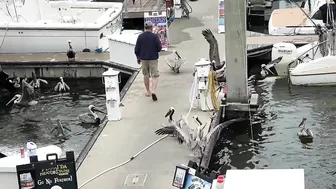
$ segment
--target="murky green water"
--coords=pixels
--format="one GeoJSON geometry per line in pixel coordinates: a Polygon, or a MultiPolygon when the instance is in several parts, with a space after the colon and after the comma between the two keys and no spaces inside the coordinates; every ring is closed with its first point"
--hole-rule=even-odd
{"type": "Polygon", "coordinates": [[[246,132],[238,134],[236,133],[231,136],[223,137],[216,147],[211,167],[224,173],[227,169],[276,168],[301,168],[305,170],[306,188],[310,189],[321,188],[333,188],[332,185],[336,183],[336,175],[332,175],[336,170],[336,154],[334,153],[336,148],[336,98],[335,87],[292,87],[290,94],[289,92],[286,79],[276,80],[273,78],[265,78],[267,80],[260,82],[257,92],[261,95],[262,101],[260,109],[264,112],[266,117],[265,122],[261,124],[261,129],[259,132],[255,130],[253,139],[256,143],[251,143],[251,135],[246,132]],[[303,116],[308,119],[307,125],[313,132],[315,136],[313,144],[305,145],[300,142],[297,136],[299,130],[298,126],[303,116]]]}
{"type": "MultiPolygon", "coordinates": [[[[88,112],[88,106],[92,104],[105,111],[105,94],[104,86],[101,82],[101,79],[91,79],[89,80],[66,81],[73,93],[58,94],[51,90],[57,81],[49,81],[49,85],[45,86],[45,84],[41,90],[40,96],[37,100],[38,104],[34,106],[21,108],[16,106],[4,106],[12,96],[8,94],[0,99],[0,152],[9,155],[15,153],[19,153],[19,147],[25,147],[26,140],[30,139],[37,143],[38,147],[45,146],[52,144],[56,144],[66,151],[70,150],[74,150],[77,157],[98,127],[88,124],[82,124],[78,118],[79,114],[88,112]],[[57,119],[59,119],[63,125],[71,129],[71,132],[65,132],[68,136],[68,140],[60,140],[60,137],[55,136],[57,132],[51,133],[52,129],[57,125],[57,119]]],[[[105,116],[99,113],[99,115],[102,119],[105,116]]]]}

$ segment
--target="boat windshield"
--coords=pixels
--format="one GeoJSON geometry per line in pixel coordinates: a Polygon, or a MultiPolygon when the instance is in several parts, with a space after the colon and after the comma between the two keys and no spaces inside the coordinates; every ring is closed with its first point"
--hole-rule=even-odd
{"type": "MultiPolygon", "coordinates": [[[[330,16],[328,14],[328,10],[326,2],[325,4],[321,6],[317,12],[312,16],[312,19],[319,20],[323,20],[323,21],[325,24],[327,20],[327,16],[330,17],[330,16]]],[[[330,9],[332,12],[334,16],[334,21],[336,18],[336,5],[334,4],[329,4],[330,9]]],[[[329,23],[331,20],[329,17],[329,23]]]]}

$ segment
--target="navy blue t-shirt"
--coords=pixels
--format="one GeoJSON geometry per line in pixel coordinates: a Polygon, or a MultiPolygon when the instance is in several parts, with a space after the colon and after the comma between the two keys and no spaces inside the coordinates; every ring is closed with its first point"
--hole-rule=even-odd
{"type": "Polygon", "coordinates": [[[151,32],[147,31],[144,32],[138,36],[137,41],[135,47],[135,53],[138,59],[143,60],[157,60],[159,57],[159,53],[161,50],[162,49],[161,42],[158,36],[151,32]]]}

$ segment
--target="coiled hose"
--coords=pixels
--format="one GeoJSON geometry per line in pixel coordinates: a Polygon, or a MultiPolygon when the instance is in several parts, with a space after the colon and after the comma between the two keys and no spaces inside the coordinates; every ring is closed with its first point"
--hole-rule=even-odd
{"type": "Polygon", "coordinates": [[[210,71],[209,74],[209,89],[211,97],[212,104],[214,108],[215,111],[217,112],[219,109],[219,104],[217,98],[216,92],[215,77],[215,71],[210,71]]]}

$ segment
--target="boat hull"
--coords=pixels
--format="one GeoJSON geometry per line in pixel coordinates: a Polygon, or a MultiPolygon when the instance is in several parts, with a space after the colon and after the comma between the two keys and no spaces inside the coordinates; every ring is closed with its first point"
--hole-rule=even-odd
{"type": "Polygon", "coordinates": [[[336,72],[334,73],[324,73],[316,75],[291,75],[290,77],[292,85],[303,86],[328,86],[328,85],[332,86],[336,86],[336,72]]]}
{"type": "Polygon", "coordinates": [[[336,85],[336,57],[334,56],[327,56],[325,57],[319,58],[308,62],[302,63],[298,65],[293,69],[290,72],[290,76],[291,82],[293,85],[314,86],[335,85],[336,85]]]}

